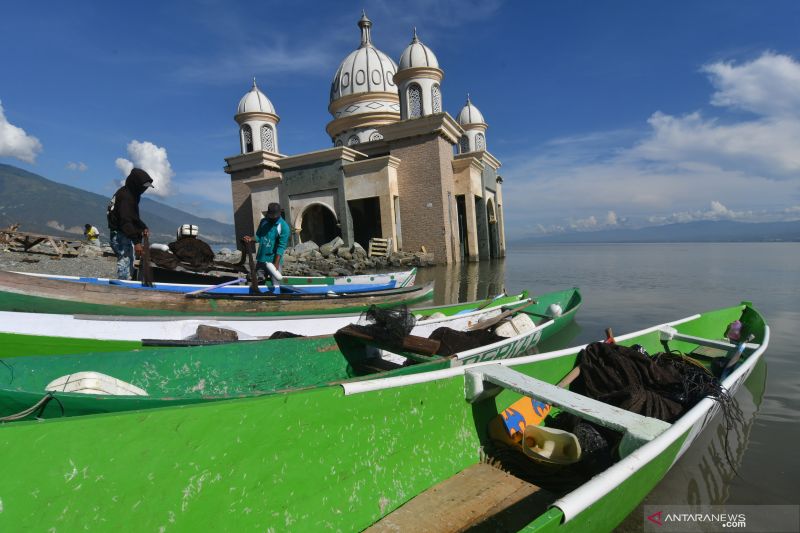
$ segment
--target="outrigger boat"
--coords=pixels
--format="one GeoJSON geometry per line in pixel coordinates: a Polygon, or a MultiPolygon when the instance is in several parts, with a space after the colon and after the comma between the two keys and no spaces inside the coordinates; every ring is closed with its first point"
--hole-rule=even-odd
{"type": "MultiPolygon", "coordinates": [[[[701,399],[671,422],[647,417],[556,386],[566,375],[573,374],[582,346],[559,351],[402,376],[364,380],[245,399],[133,412],[6,424],[0,427],[2,511],[0,528],[31,530],[45,528],[126,530],[134,523],[138,529],[221,530],[266,530],[271,529],[368,531],[411,530],[461,531],[474,526],[493,530],[564,531],[610,531],[635,508],[686,450],[722,406],[713,398],[701,399]],[[521,400],[539,406],[545,420],[523,419],[516,428],[546,430],[566,412],[620,438],[610,463],[593,476],[572,476],[572,484],[563,484],[571,466],[544,461],[514,449],[516,462],[504,458],[503,469],[496,467],[500,446],[489,434],[496,420],[506,421],[504,411],[521,400]]],[[[767,349],[770,329],[749,303],[651,327],[616,339],[619,346],[639,345],[650,353],[679,350],[710,369],[724,368],[707,362],[718,355],[727,370],[717,373],[721,387],[734,394],[767,349]],[[742,323],[742,342],[725,340],[726,327],[736,319],[742,323]]],[[[531,452],[535,443],[522,440],[531,452]]]]}
{"type": "MultiPolygon", "coordinates": [[[[34,355],[70,354],[103,351],[119,351],[139,349],[146,345],[175,343],[185,345],[210,343],[208,336],[198,335],[198,328],[217,328],[233,331],[237,340],[253,340],[267,338],[279,332],[286,332],[307,336],[330,335],[350,324],[359,322],[361,314],[330,314],[265,317],[233,317],[199,316],[194,317],[67,315],[0,311],[0,358],[34,355]]],[[[515,295],[499,295],[493,298],[471,302],[413,309],[413,313],[418,319],[429,320],[500,308],[506,306],[530,305],[528,291],[515,295]]],[[[564,317],[572,317],[581,303],[580,291],[575,288],[537,296],[533,311],[546,312],[551,305],[558,306],[564,317]]]]}
{"type": "MultiPolygon", "coordinates": [[[[417,272],[417,267],[407,271],[356,275],[346,276],[326,276],[322,277],[302,276],[283,276],[280,285],[298,288],[311,286],[325,287],[332,290],[371,285],[383,288],[392,288],[407,287],[414,284],[417,272]]],[[[216,283],[196,283],[154,282],[152,288],[176,292],[190,292],[210,289],[215,292],[228,293],[237,293],[242,289],[247,292],[245,277],[233,276],[212,278],[216,283]],[[234,283],[239,285],[222,287],[215,289],[210,288],[227,283],[234,283]]],[[[142,288],[142,282],[133,280],[122,280],[98,277],[85,277],[19,272],[15,273],[44,278],[85,283],[94,283],[102,285],[116,285],[134,288],[142,288]]],[[[268,286],[272,282],[267,280],[268,286]]]]}
{"type": "MultiPolygon", "coordinates": [[[[195,347],[144,349],[107,353],[102,351],[117,346],[117,342],[96,341],[97,352],[80,354],[5,358],[0,369],[0,418],[28,410],[32,405],[41,404],[29,414],[38,417],[71,416],[100,412],[149,408],[267,394],[280,390],[294,389],[344,381],[378,373],[388,376],[429,371],[483,360],[508,358],[526,354],[543,338],[550,338],[573,320],[580,302],[578,290],[547,294],[534,303],[529,299],[521,299],[507,305],[490,307],[466,313],[416,320],[412,330],[394,345],[385,341],[379,350],[376,342],[370,343],[364,331],[371,328],[347,325],[334,335],[225,343],[195,347]],[[435,339],[437,331],[456,336],[462,346],[456,349],[446,338],[435,339]],[[562,312],[559,301],[574,304],[562,312]]],[[[180,345],[181,341],[150,341],[149,344],[180,345]]],[[[389,310],[390,317],[403,316],[403,311],[389,310]]]]}
{"type": "Polygon", "coordinates": [[[0,271],[0,310],[12,311],[69,314],[130,315],[208,315],[275,316],[301,314],[338,313],[351,313],[364,310],[371,305],[390,306],[404,303],[409,305],[429,299],[433,296],[433,284],[351,294],[278,294],[234,295],[202,293],[191,293],[183,294],[155,291],[146,291],[116,286],[79,282],[71,282],[0,271]]]}

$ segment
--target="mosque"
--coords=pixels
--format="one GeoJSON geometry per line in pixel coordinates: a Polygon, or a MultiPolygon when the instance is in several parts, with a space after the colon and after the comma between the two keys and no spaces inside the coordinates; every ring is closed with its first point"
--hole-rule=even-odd
{"type": "Polygon", "coordinates": [[[280,154],[277,127],[280,119],[272,103],[256,85],[240,100],[235,118],[239,128],[241,154],[226,158],[225,172],[230,174],[237,239],[254,231],[269,203],[278,201],[292,230],[291,244],[312,240],[320,245],[340,235],[347,245],[357,242],[367,249],[370,238],[388,239],[392,250],[431,252],[437,263],[453,263],[505,256],[500,163],[487,149],[485,118],[469,98],[455,119],[442,108],[442,81],[445,75],[431,49],[422,43],[415,33],[397,63],[373,45],[372,23],[364,13],[358,22],[361,45],[344,59],[333,76],[328,109],[333,118],[325,127],[333,147],[295,155],[280,154]]]}

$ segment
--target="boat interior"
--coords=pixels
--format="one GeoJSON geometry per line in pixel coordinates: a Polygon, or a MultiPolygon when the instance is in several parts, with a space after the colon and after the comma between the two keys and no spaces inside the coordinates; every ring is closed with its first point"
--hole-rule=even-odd
{"type": "MultiPolygon", "coordinates": [[[[382,532],[426,529],[445,532],[468,531],[515,531],[529,526],[558,525],[564,518],[557,506],[561,498],[660,436],[675,423],[643,415],[570,391],[581,382],[580,357],[576,354],[568,354],[543,363],[511,367],[494,364],[475,367],[465,373],[465,399],[470,403],[482,446],[475,463],[427,489],[371,526],[365,531],[382,532]],[[564,426],[579,434],[580,438],[564,438],[564,426]],[[533,367],[540,379],[531,377],[533,367]]],[[[720,331],[718,337],[708,338],[679,332],[673,327],[662,327],[635,340],[648,353],[674,353],[719,379],[727,372],[722,362],[734,360],[737,352],[745,358],[759,347],[751,335],[735,343],[725,338],[726,331],[720,331]]],[[[763,322],[745,310],[741,318],[745,331],[763,331],[763,322]]]]}

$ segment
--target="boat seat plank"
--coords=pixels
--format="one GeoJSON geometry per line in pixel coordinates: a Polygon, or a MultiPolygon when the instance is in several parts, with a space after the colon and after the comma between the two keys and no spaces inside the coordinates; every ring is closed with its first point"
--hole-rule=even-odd
{"type": "Polygon", "coordinates": [[[555,499],[554,495],[488,464],[479,462],[423,492],[364,531],[372,533],[395,532],[403,531],[451,533],[486,528],[487,524],[507,523],[511,521],[529,522],[544,511],[555,499]]]}
{"type": "Polygon", "coordinates": [[[482,399],[496,395],[502,387],[558,407],[584,419],[616,431],[623,433],[623,440],[619,448],[623,457],[629,452],[646,442],[652,440],[669,428],[670,424],[661,420],[645,416],[598,401],[526,375],[498,364],[492,364],[467,371],[465,375],[465,389],[466,399],[473,403],[482,399]]]}
{"type": "MultiPolygon", "coordinates": [[[[659,330],[661,342],[666,342],[672,340],[681,341],[702,346],[730,351],[735,350],[737,345],[727,341],[704,338],[680,333],[673,328],[665,327],[659,330]]],[[[745,349],[757,349],[761,345],[752,343],[745,343],[745,349]]]]}

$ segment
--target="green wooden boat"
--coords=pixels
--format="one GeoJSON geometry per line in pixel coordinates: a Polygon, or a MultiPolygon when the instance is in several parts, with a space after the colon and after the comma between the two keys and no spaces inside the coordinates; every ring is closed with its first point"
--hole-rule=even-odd
{"type": "Polygon", "coordinates": [[[542,339],[550,338],[573,320],[580,304],[580,292],[576,289],[545,294],[536,300],[522,299],[507,305],[490,307],[469,313],[429,320],[419,320],[411,333],[426,337],[442,326],[458,330],[482,327],[497,327],[498,318],[507,323],[517,315],[524,318],[532,315],[538,324],[528,321],[532,329],[508,332],[509,337],[450,355],[420,354],[400,348],[369,351],[361,339],[340,349],[333,335],[226,343],[202,346],[105,352],[103,348],[114,348],[119,341],[111,341],[108,346],[96,340],[97,352],[69,355],[18,357],[3,359],[0,368],[0,418],[25,412],[27,417],[47,418],[160,407],[165,405],[204,402],[268,394],[277,391],[310,387],[356,379],[378,373],[387,376],[424,372],[490,359],[504,359],[526,354],[542,339]],[[552,318],[546,314],[555,303],[564,309],[552,318]]]}
{"type": "MultiPolygon", "coordinates": [[[[181,316],[175,317],[153,316],[114,316],[53,314],[0,311],[0,358],[34,355],[49,355],[120,351],[141,349],[144,344],[153,345],[162,341],[179,341],[196,336],[198,326],[208,326],[228,329],[237,332],[238,339],[253,339],[270,336],[279,331],[311,336],[332,334],[342,327],[358,321],[361,314],[327,314],[292,316],[255,317],[181,316]],[[150,342],[142,343],[147,338],[150,342]]],[[[448,316],[521,303],[529,298],[527,291],[514,295],[502,295],[479,301],[412,309],[417,317],[448,316]]],[[[537,298],[545,310],[552,304],[558,304],[564,309],[576,308],[580,301],[580,294],[577,288],[543,295],[537,298]]]]}
{"type": "MultiPolygon", "coordinates": [[[[370,380],[253,398],[131,412],[1,425],[0,530],[122,530],[202,531],[331,530],[354,531],[420,530],[452,531],[481,526],[489,530],[566,531],[610,531],[643,500],[713,417],[720,404],[707,397],[671,423],[643,417],[553,386],[574,368],[579,347],[494,363],[482,363],[420,374],[370,380]],[[497,451],[488,436],[489,423],[524,395],[594,420],[625,436],[621,455],[600,474],[565,489],[520,478],[518,470],[537,473],[553,467],[526,461],[504,472],[485,459],[497,451]]],[[[722,339],[729,323],[738,319],[754,338],[721,385],[735,393],[768,347],[769,329],[749,303],[690,317],[616,338],[621,345],[640,344],[652,354],[666,347],[705,357],[709,348],[727,353],[736,349],[722,339]]]]}
{"type": "Polygon", "coordinates": [[[364,310],[371,305],[388,306],[404,303],[409,305],[430,299],[433,295],[433,284],[353,294],[321,295],[288,294],[284,295],[254,295],[180,294],[140,290],[116,286],[64,281],[9,272],[0,270],[0,310],[11,311],[68,314],[136,315],[285,316],[326,313],[351,313],[364,310]]]}

